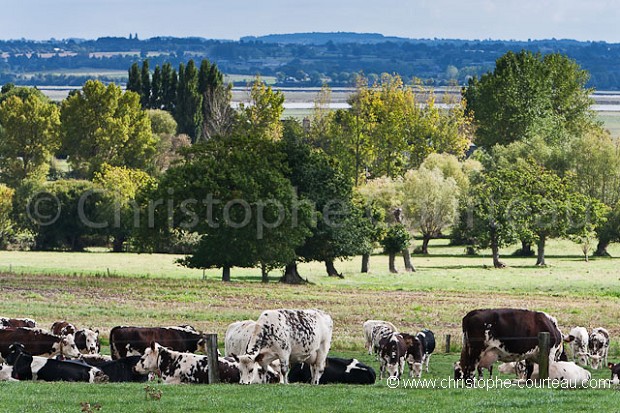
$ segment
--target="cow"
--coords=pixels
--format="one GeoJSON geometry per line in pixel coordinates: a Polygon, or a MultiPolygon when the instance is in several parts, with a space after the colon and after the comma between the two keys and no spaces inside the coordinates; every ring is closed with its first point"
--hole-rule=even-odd
{"type": "Polygon", "coordinates": [[[405,360],[409,366],[409,377],[421,377],[423,361],[424,359],[424,348],[422,342],[418,339],[417,335],[415,336],[405,333],[400,333],[405,343],[406,351],[405,360]]]}
{"type": "Polygon", "coordinates": [[[398,333],[398,331],[393,330],[390,326],[378,324],[378,325],[373,326],[371,335],[371,339],[373,351],[376,359],[379,359],[380,348],[380,344],[381,340],[390,336],[394,333],[398,333]]]}
{"type": "Polygon", "coordinates": [[[251,338],[255,328],[256,322],[252,320],[245,320],[232,323],[228,326],[225,336],[225,355],[229,356],[232,355],[238,355],[245,354],[247,350],[247,346],[251,338]]]}
{"type": "Polygon", "coordinates": [[[109,338],[112,358],[117,359],[133,355],[143,355],[145,351],[149,346],[151,342],[156,342],[175,351],[190,352],[195,352],[197,349],[197,343],[201,338],[201,334],[194,329],[187,326],[171,327],[139,327],[117,326],[111,330],[109,338]]]}
{"type": "Polygon", "coordinates": [[[53,334],[61,336],[62,335],[75,334],[76,330],[77,331],[76,327],[72,324],[68,322],[63,320],[64,321],[57,321],[53,323],[49,331],[53,333],[53,334]]]}
{"type": "Polygon", "coordinates": [[[391,323],[386,321],[380,320],[368,320],[364,322],[363,327],[365,339],[365,346],[368,350],[368,354],[371,355],[373,354],[373,350],[375,350],[374,353],[377,354],[378,348],[375,349],[373,343],[373,327],[380,325],[385,326],[393,332],[398,332],[395,326],[391,323]]]}
{"type": "Polygon", "coordinates": [[[616,385],[620,384],[620,363],[616,364],[612,363],[608,363],[608,367],[611,371],[611,378],[610,380],[612,384],[616,385]]]}
{"type": "Polygon", "coordinates": [[[70,335],[74,335],[74,340],[79,351],[83,354],[99,354],[101,349],[99,339],[99,331],[86,328],[78,330],[74,325],[65,321],[57,321],[52,324],[50,331],[54,334],[61,336],[70,335]]]}
{"type": "Polygon", "coordinates": [[[589,357],[591,361],[591,367],[594,369],[598,369],[602,365],[607,364],[608,351],[610,342],[608,331],[605,328],[599,327],[593,329],[589,339],[589,357]]]}
{"type": "MultiPolygon", "coordinates": [[[[565,361],[549,361],[549,379],[568,383],[570,387],[580,387],[586,385],[591,378],[590,372],[573,362],[565,361]]],[[[522,380],[527,379],[527,369],[525,361],[518,361],[515,366],[518,377],[522,380]]],[[[540,378],[539,371],[539,365],[534,362],[532,373],[529,379],[536,380],[540,378]]]]}
{"type": "Polygon", "coordinates": [[[564,341],[569,343],[571,349],[572,359],[573,361],[577,360],[581,364],[587,366],[588,361],[589,336],[586,328],[582,327],[573,327],[568,334],[564,339],[564,341]]]}
{"type": "MultiPolygon", "coordinates": [[[[142,374],[154,373],[159,374],[164,383],[169,384],[192,383],[209,383],[208,360],[207,356],[181,352],[170,350],[162,346],[157,343],[153,342],[140,359],[135,366],[135,372],[142,374]]],[[[239,365],[238,361],[231,357],[218,357],[218,370],[220,381],[226,383],[239,383],[240,380],[239,365]]],[[[281,378],[273,376],[269,377],[258,376],[257,382],[269,382],[280,381],[281,378]]]]}
{"type": "Polygon", "coordinates": [[[48,358],[31,355],[25,352],[25,347],[21,344],[14,344],[10,346],[10,353],[6,359],[7,363],[13,367],[12,375],[13,379],[22,380],[59,381],[78,382],[101,383],[108,381],[108,377],[98,368],[79,363],[66,362],[48,358]]]}
{"type": "Polygon", "coordinates": [[[517,362],[510,362],[506,363],[503,363],[498,366],[498,371],[503,374],[517,374],[516,366],[517,362]]]}
{"type": "MultiPolygon", "coordinates": [[[[405,360],[407,356],[407,346],[403,337],[400,333],[392,333],[390,336],[382,338],[380,342],[380,378],[383,379],[383,375],[386,369],[388,373],[388,377],[393,377],[400,378],[403,373],[404,369],[405,360]]],[[[421,353],[420,355],[420,362],[421,360],[421,353]]]]}
{"type": "Polygon", "coordinates": [[[323,373],[326,359],[331,344],[333,321],[330,315],[319,310],[298,310],[280,309],[264,311],[257,320],[254,331],[247,348],[247,352],[239,357],[240,383],[249,384],[255,381],[260,367],[266,371],[272,361],[280,360],[279,372],[283,383],[288,383],[288,372],[290,363],[304,362],[309,364],[312,372],[312,384],[318,384],[323,373]]]}
{"type": "Polygon", "coordinates": [[[0,317],[0,329],[5,328],[11,328],[24,327],[35,328],[37,323],[32,319],[28,318],[10,318],[0,317]]]}
{"type": "Polygon", "coordinates": [[[25,347],[25,351],[31,355],[50,357],[60,353],[68,357],[79,357],[80,354],[71,335],[62,337],[54,335],[42,329],[36,328],[19,327],[15,328],[0,329],[0,355],[5,358],[10,352],[9,348],[12,343],[22,343],[25,347]]]}
{"type": "MultiPolygon", "coordinates": [[[[355,384],[374,384],[376,380],[376,374],[373,368],[360,362],[356,359],[347,359],[331,357],[327,357],[324,373],[320,377],[319,384],[330,384],[334,383],[355,384]]],[[[291,368],[288,377],[290,383],[300,382],[307,383],[311,383],[311,373],[310,366],[305,363],[296,363],[291,368]]]]}
{"type": "Polygon", "coordinates": [[[470,311],[462,320],[463,340],[463,345],[460,359],[454,369],[455,379],[473,380],[473,373],[481,366],[490,366],[498,359],[505,362],[524,360],[528,361],[528,370],[531,374],[531,362],[538,357],[538,332],[550,332],[550,359],[554,361],[561,355],[563,338],[554,318],[545,313],[520,309],[482,309],[470,311]]]}
{"type": "Polygon", "coordinates": [[[416,336],[422,345],[423,351],[423,358],[422,362],[425,366],[425,369],[428,374],[429,370],[429,364],[430,358],[436,346],[436,343],[434,334],[431,330],[425,329],[419,332],[418,332],[416,336]]]}
{"type": "Polygon", "coordinates": [[[129,356],[129,357],[101,362],[87,361],[87,363],[100,369],[105,374],[109,377],[109,382],[144,382],[148,380],[148,376],[137,373],[135,367],[141,359],[141,356],[129,356]]]}

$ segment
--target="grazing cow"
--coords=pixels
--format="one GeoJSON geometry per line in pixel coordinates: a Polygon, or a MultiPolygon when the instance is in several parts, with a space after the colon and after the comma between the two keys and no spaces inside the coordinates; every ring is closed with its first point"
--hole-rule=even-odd
{"type": "Polygon", "coordinates": [[[532,369],[531,362],[538,357],[538,332],[550,332],[550,359],[555,361],[560,355],[563,337],[554,318],[545,313],[519,309],[484,309],[470,311],[462,320],[463,340],[463,346],[459,363],[455,364],[455,379],[473,379],[473,373],[481,366],[490,366],[498,359],[505,362],[523,360],[528,361],[528,372],[532,369]]]}
{"type": "Polygon", "coordinates": [[[33,355],[49,357],[60,353],[68,357],[79,357],[80,354],[71,335],[62,337],[54,335],[44,330],[36,328],[30,328],[22,327],[14,328],[0,329],[0,355],[5,358],[10,352],[9,348],[12,343],[22,343],[25,347],[26,352],[33,355]]]}
{"type": "Polygon", "coordinates": [[[380,347],[380,343],[382,339],[389,337],[394,333],[398,333],[398,331],[393,330],[390,326],[384,325],[378,324],[380,325],[376,325],[372,328],[371,339],[373,351],[376,359],[379,359],[380,347]]]}
{"type": "Polygon", "coordinates": [[[248,344],[253,334],[256,322],[252,320],[245,320],[232,323],[227,328],[225,336],[225,355],[229,356],[232,355],[240,355],[246,353],[248,344]]]}
{"type": "Polygon", "coordinates": [[[112,329],[110,333],[110,340],[111,354],[113,359],[117,359],[133,355],[142,355],[149,346],[151,342],[156,342],[175,351],[190,352],[195,352],[197,349],[197,343],[201,338],[201,334],[194,329],[188,326],[170,327],[135,327],[117,326],[112,329]]]}
{"type": "Polygon", "coordinates": [[[602,365],[607,364],[607,358],[610,341],[608,332],[605,328],[600,327],[594,328],[590,336],[588,345],[589,349],[589,355],[591,362],[591,367],[594,369],[598,369],[602,365]]]}
{"type": "Polygon", "coordinates": [[[14,344],[10,346],[10,353],[7,357],[7,363],[13,366],[12,377],[18,380],[64,381],[98,383],[108,381],[108,377],[98,368],[79,363],[66,362],[43,357],[33,356],[26,353],[22,344],[14,344]]]}
{"type": "Polygon", "coordinates": [[[612,384],[616,385],[620,384],[620,363],[616,364],[612,363],[608,363],[608,366],[611,371],[611,379],[610,379],[612,384]]]}
{"type": "Polygon", "coordinates": [[[420,331],[416,336],[422,345],[423,351],[423,358],[422,362],[425,366],[426,372],[429,372],[429,364],[430,358],[435,349],[436,345],[435,337],[433,332],[427,329],[423,329],[425,330],[420,331]]]}
{"type": "Polygon", "coordinates": [[[36,322],[29,318],[10,318],[0,317],[0,328],[12,328],[23,327],[36,328],[36,322]]]}
{"type": "MultiPolygon", "coordinates": [[[[556,380],[568,383],[570,387],[580,387],[586,385],[591,378],[590,372],[573,362],[565,361],[549,361],[549,380],[556,380]]],[[[518,361],[516,365],[517,374],[520,379],[526,379],[526,365],[524,361],[518,361]]],[[[536,363],[533,364],[533,370],[530,379],[535,380],[539,379],[539,365],[536,363]]]]}
{"type": "MultiPolygon", "coordinates": [[[[393,377],[400,378],[404,370],[405,359],[407,356],[407,346],[402,335],[398,333],[392,333],[390,336],[382,338],[380,342],[380,378],[383,379],[383,374],[387,368],[388,377],[393,377]]],[[[421,360],[421,349],[420,352],[420,362],[421,360]]]]}
{"type": "Polygon", "coordinates": [[[405,343],[406,351],[405,360],[409,366],[409,377],[421,377],[423,361],[424,359],[424,348],[422,343],[417,336],[415,336],[405,333],[400,333],[405,343]]]}
{"type": "Polygon", "coordinates": [[[588,362],[588,354],[589,338],[587,330],[583,327],[574,327],[565,338],[564,341],[569,343],[571,349],[572,357],[573,361],[577,360],[581,364],[587,366],[588,362]]]}
{"type": "MultiPolygon", "coordinates": [[[[372,367],[366,365],[360,362],[356,359],[347,359],[327,357],[324,373],[319,380],[319,384],[343,383],[346,384],[374,384],[376,380],[376,374],[372,367]]],[[[310,383],[312,378],[309,365],[305,363],[296,363],[291,368],[288,377],[290,383],[300,382],[303,383],[310,383]]]]}
{"type": "MultiPolygon", "coordinates": [[[[375,326],[384,326],[388,328],[392,332],[398,332],[395,326],[391,323],[386,321],[380,320],[366,320],[363,325],[365,340],[365,345],[368,350],[368,355],[373,355],[373,349],[376,355],[378,351],[378,347],[375,347],[373,341],[373,330],[375,326]]],[[[377,343],[378,346],[378,340],[377,343]]]]}
{"type": "Polygon", "coordinates": [[[318,384],[323,373],[326,359],[331,343],[333,324],[331,316],[319,310],[294,310],[281,309],[264,311],[259,317],[247,348],[247,353],[239,357],[240,383],[249,384],[256,381],[256,376],[259,371],[259,367],[266,371],[272,361],[279,359],[280,363],[279,369],[280,377],[284,383],[288,383],[287,375],[290,363],[304,362],[309,364],[312,372],[312,384],[318,384]]]}

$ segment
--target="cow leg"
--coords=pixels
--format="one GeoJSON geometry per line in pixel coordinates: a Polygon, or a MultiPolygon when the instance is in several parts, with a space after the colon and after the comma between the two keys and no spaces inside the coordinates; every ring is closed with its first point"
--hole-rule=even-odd
{"type": "Polygon", "coordinates": [[[533,364],[530,360],[526,360],[526,379],[529,380],[530,380],[534,369],[534,365],[533,364]]]}
{"type": "Polygon", "coordinates": [[[280,367],[281,379],[281,383],[286,384],[288,384],[288,378],[287,376],[289,368],[288,363],[288,359],[286,360],[280,359],[280,367]]]}
{"type": "Polygon", "coordinates": [[[428,374],[429,370],[429,363],[431,354],[425,354],[425,361],[424,359],[426,371],[428,374]]]}

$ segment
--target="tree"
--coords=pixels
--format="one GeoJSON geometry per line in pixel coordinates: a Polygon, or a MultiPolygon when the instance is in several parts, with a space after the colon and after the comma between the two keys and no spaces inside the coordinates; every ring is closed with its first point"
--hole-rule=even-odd
{"type": "Polygon", "coordinates": [[[194,143],[201,130],[202,122],[202,96],[198,89],[198,71],[193,60],[189,60],[186,66],[182,64],[179,65],[179,75],[177,87],[176,102],[174,113],[175,119],[178,125],[178,133],[188,134],[194,143]]]}
{"type": "Polygon", "coordinates": [[[60,126],[60,117],[58,107],[47,100],[35,94],[31,94],[23,99],[16,95],[10,96],[0,103],[0,124],[2,128],[0,132],[0,179],[14,187],[20,184],[22,180],[29,178],[43,179],[47,171],[45,168],[49,159],[60,146],[59,130],[60,126]]]}
{"type": "Polygon", "coordinates": [[[130,68],[128,72],[128,81],[126,87],[126,91],[132,91],[140,95],[143,93],[142,80],[142,76],[140,67],[138,63],[134,62],[130,68]]]}
{"type": "Polygon", "coordinates": [[[14,189],[10,188],[3,184],[0,184],[0,248],[5,248],[9,238],[13,232],[13,228],[14,224],[11,217],[13,208],[13,198],[15,191],[14,189]]]}
{"type": "Polygon", "coordinates": [[[162,67],[162,105],[161,109],[169,112],[174,114],[176,106],[177,99],[177,95],[178,77],[176,71],[172,67],[171,63],[165,63],[162,67]]]}
{"type": "Polygon", "coordinates": [[[239,111],[239,119],[238,123],[243,128],[249,128],[259,134],[274,140],[279,140],[282,136],[282,125],[280,121],[284,110],[284,94],[279,91],[274,91],[271,87],[266,85],[259,77],[256,77],[249,90],[249,105],[240,104],[239,111]]]}
{"type": "Polygon", "coordinates": [[[86,81],[82,90],[70,96],[62,103],[61,110],[62,134],[64,151],[69,155],[69,161],[74,169],[82,177],[90,178],[104,163],[113,166],[124,166],[135,169],[148,169],[153,163],[157,142],[152,133],[149,117],[141,108],[138,95],[132,91],[123,93],[120,87],[111,84],[105,87],[100,81],[86,81]]]}
{"type": "Polygon", "coordinates": [[[150,99],[149,108],[159,110],[163,109],[164,95],[162,73],[160,66],[156,64],[153,74],[152,78],[151,93],[150,99]]]}
{"type": "Polygon", "coordinates": [[[403,182],[404,208],[406,220],[411,226],[420,230],[423,238],[421,253],[428,254],[428,245],[430,240],[440,235],[444,229],[452,224],[456,220],[459,201],[460,191],[455,179],[450,177],[445,178],[443,174],[438,168],[430,170],[422,166],[416,170],[411,170],[406,173],[403,182]]]}
{"type": "Polygon", "coordinates": [[[395,266],[395,256],[402,251],[409,248],[411,236],[406,228],[403,224],[394,224],[388,228],[384,237],[381,241],[385,253],[389,254],[389,271],[393,274],[398,272],[395,266]]]}
{"type": "Polygon", "coordinates": [[[142,65],[141,74],[141,81],[140,102],[143,109],[150,108],[151,96],[151,78],[148,60],[144,60],[142,65]]]}

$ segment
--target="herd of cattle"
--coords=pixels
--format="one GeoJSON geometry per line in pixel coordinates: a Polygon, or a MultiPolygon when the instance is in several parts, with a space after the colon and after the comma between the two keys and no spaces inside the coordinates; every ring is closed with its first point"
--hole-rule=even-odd
{"type": "MultiPolygon", "coordinates": [[[[157,376],[165,383],[209,383],[208,358],[195,352],[206,353],[204,335],[188,325],[169,327],[114,327],[109,334],[111,356],[101,355],[98,330],[80,329],[64,321],[54,323],[49,331],[38,328],[32,318],[0,318],[0,380],[27,380],[103,382],[143,382],[157,376]]],[[[373,368],[355,359],[328,357],[332,338],[333,322],[329,314],[319,310],[280,310],[265,310],[258,319],[235,322],[228,327],[225,337],[225,357],[218,356],[218,371],[221,382],[242,384],[303,382],[315,384],[337,383],[372,384],[377,380],[373,368]]],[[[454,380],[474,380],[476,372],[481,379],[483,368],[492,373],[494,363],[499,360],[505,362],[498,367],[501,373],[515,373],[520,379],[536,379],[538,375],[536,362],[539,356],[538,333],[547,331],[550,335],[549,378],[581,383],[590,379],[590,372],[579,365],[590,365],[594,370],[606,364],[610,340],[608,331],[600,326],[590,333],[584,327],[575,327],[565,336],[559,329],[556,319],[545,313],[520,309],[484,309],[469,312],[462,320],[463,344],[460,360],[454,364],[454,380]],[[574,362],[568,362],[563,344],[568,342],[574,362]]],[[[402,377],[407,363],[410,377],[421,377],[423,370],[429,371],[429,362],[436,345],[433,331],[425,329],[414,335],[400,332],[391,322],[379,320],[367,320],[363,326],[368,352],[380,361],[380,377],[402,377]]],[[[612,383],[620,384],[620,364],[609,363],[612,383]]]]}

